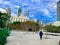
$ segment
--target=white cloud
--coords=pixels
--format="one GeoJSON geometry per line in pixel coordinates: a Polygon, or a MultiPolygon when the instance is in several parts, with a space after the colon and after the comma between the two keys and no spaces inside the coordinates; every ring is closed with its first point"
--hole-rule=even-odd
{"type": "Polygon", "coordinates": [[[30,0],[33,2],[40,2],[42,0],[30,0]]]}
{"type": "Polygon", "coordinates": [[[48,15],[49,18],[54,18],[50,15],[48,15]]]}
{"type": "Polygon", "coordinates": [[[44,11],[45,16],[46,15],[50,14],[49,13],[49,12],[46,8],[44,11]]]}
{"type": "Polygon", "coordinates": [[[19,8],[21,6],[15,5],[14,6],[14,7],[19,8]]]}
{"type": "Polygon", "coordinates": [[[22,3],[25,5],[30,5],[27,3],[22,3]]]}
{"type": "Polygon", "coordinates": [[[54,8],[58,7],[56,6],[58,5],[54,5],[54,8]]]}
{"type": "Polygon", "coordinates": [[[12,13],[11,14],[11,15],[16,16],[18,16],[16,14],[12,13]]]}
{"type": "Polygon", "coordinates": [[[3,5],[4,4],[6,4],[7,5],[11,3],[8,1],[4,1],[3,5]]]}
{"type": "Polygon", "coordinates": [[[32,12],[34,14],[37,12],[32,12]]]}
{"type": "Polygon", "coordinates": [[[0,4],[4,3],[3,2],[3,0],[0,0],[0,4]]]}
{"type": "Polygon", "coordinates": [[[37,9],[34,7],[30,8],[33,9],[37,9]]]}
{"type": "Polygon", "coordinates": [[[33,13],[30,17],[34,17],[33,13]]]}
{"type": "Polygon", "coordinates": [[[14,0],[14,1],[19,3],[21,1],[19,0],[14,0]]]}
{"type": "Polygon", "coordinates": [[[48,3],[47,8],[52,9],[56,9],[57,6],[56,3],[51,3],[53,4],[49,4],[48,3]]]}
{"type": "Polygon", "coordinates": [[[0,4],[8,5],[12,3],[8,1],[0,0],[0,4]]]}
{"type": "Polygon", "coordinates": [[[2,8],[0,8],[1,13],[2,12],[6,12],[6,10],[2,8]]]}
{"type": "Polygon", "coordinates": [[[42,10],[40,11],[44,13],[44,15],[49,16],[50,14],[48,9],[43,9],[45,8],[39,10],[42,10]]]}

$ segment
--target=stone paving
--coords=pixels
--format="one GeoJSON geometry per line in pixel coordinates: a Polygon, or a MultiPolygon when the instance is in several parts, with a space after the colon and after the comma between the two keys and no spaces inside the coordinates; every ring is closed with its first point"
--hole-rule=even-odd
{"type": "Polygon", "coordinates": [[[21,31],[12,31],[9,37],[7,37],[7,43],[4,45],[59,45],[58,42],[60,40],[60,36],[55,36],[47,35],[48,39],[46,39],[46,35],[44,35],[42,40],[40,40],[39,35],[38,33],[34,32],[29,32],[25,31],[27,32],[21,31]]]}

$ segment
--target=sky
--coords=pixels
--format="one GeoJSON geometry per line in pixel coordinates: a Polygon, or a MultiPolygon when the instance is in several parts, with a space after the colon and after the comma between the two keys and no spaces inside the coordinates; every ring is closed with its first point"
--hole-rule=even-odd
{"type": "Polygon", "coordinates": [[[57,21],[57,4],[58,0],[0,0],[0,10],[1,12],[5,12],[6,10],[6,8],[11,8],[11,14],[13,15],[17,15],[18,8],[21,7],[22,7],[22,14],[24,10],[29,10],[29,18],[32,19],[37,19],[42,21],[43,23],[46,22],[50,23],[51,22],[57,21]]]}

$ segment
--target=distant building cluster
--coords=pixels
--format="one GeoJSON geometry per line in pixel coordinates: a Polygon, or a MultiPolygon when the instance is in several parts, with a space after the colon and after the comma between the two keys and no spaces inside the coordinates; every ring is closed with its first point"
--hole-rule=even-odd
{"type": "Polygon", "coordinates": [[[11,16],[11,23],[12,23],[16,21],[25,22],[29,20],[30,19],[26,16],[18,16],[20,17],[16,16],[11,16]]]}
{"type": "Polygon", "coordinates": [[[9,8],[6,9],[6,12],[9,13],[7,14],[11,16],[10,19],[11,24],[12,23],[16,21],[25,22],[29,20],[30,20],[28,16],[25,16],[21,14],[22,12],[21,6],[20,8],[19,6],[18,13],[17,15],[19,16],[17,16],[11,15],[11,9],[9,8]]]}
{"type": "Polygon", "coordinates": [[[18,9],[17,16],[11,15],[11,9],[9,8],[6,9],[6,12],[9,13],[7,14],[11,16],[10,19],[11,24],[12,23],[16,21],[24,22],[29,21],[33,21],[37,23],[42,24],[40,20],[39,21],[36,19],[30,20],[29,17],[29,11],[28,10],[24,11],[24,16],[22,13],[22,8],[20,6],[18,9]]]}

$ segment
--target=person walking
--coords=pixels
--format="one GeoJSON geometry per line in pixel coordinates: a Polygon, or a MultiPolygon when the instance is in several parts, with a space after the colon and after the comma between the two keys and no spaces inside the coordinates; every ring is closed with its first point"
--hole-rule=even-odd
{"type": "Polygon", "coordinates": [[[39,33],[40,39],[42,39],[43,33],[41,30],[39,33]]]}

